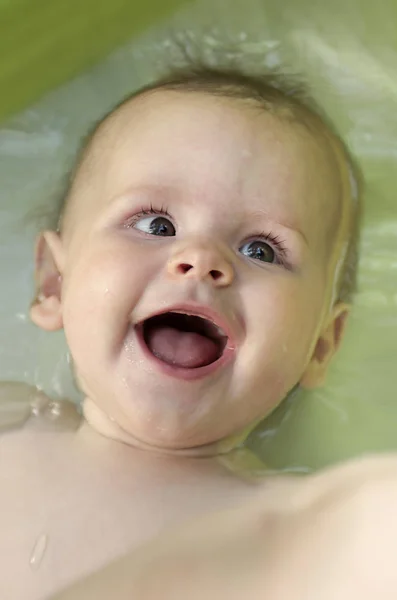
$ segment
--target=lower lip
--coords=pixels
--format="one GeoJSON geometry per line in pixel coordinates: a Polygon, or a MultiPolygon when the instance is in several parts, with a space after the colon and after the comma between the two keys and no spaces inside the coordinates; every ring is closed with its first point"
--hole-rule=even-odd
{"type": "Polygon", "coordinates": [[[173,366],[164,362],[151,353],[144,339],[142,326],[137,326],[135,330],[138,341],[145,357],[155,363],[161,372],[174,378],[189,381],[202,379],[211,375],[228,364],[233,360],[235,353],[235,348],[226,346],[220,358],[208,365],[192,369],[173,366]]]}

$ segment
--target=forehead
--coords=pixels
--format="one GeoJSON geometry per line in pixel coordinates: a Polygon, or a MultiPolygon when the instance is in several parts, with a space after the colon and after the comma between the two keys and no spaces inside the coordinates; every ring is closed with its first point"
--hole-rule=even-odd
{"type": "Polygon", "coordinates": [[[331,150],[301,123],[279,119],[277,115],[267,112],[256,103],[230,98],[216,97],[203,93],[159,91],[143,95],[123,105],[104,122],[95,136],[76,181],[75,190],[85,186],[84,202],[81,195],[78,202],[79,212],[97,211],[131,188],[144,186],[182,193],[186,203],[208,200],[213,207],[241,213],[247,210],[269,211],[275,217],[288,222],[292,220],[310,229],[310,222],[333,221],[338,211],[339,178],[331,150]]]}

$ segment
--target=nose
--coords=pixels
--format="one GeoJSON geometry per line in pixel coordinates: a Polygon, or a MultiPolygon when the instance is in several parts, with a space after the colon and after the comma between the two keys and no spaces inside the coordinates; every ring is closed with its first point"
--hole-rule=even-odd
{"type": "Polygon", "coordinates": [[[198,281],[206,281],[216,287],[225,287],[230,285],[234,279],[234,269],[231,262],[222,250],[212,243],[213,242],[195,242],[177,250],[169,260],[167,266],[168,275],[175,279],[195,279],[198,281]]]}

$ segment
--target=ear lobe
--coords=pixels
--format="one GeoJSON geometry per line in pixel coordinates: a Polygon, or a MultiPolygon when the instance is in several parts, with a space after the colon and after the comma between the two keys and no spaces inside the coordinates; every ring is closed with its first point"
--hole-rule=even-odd
{"type": "Polygon", "coordinates": [[[62,318],[61,301],[62,272],[63,268],[63,251],[62,242],[58,234],[52,231],[48,231],[40,234],[36,242],[35,255],[35,263],[36,297],[31,306],[30,312],[30,316],[33,322],[39,327],[49,331],[53,331],[61,328],[63,324],[62,318]]]}
{"type": "Polygon", "coordinates": [[[325,328],[318,339],[311,359],[300,381],[300,386],[306,389],[311,389],[322,386],[325,380],[328,367],[332,358],[340,346],[346,328],[347,318],[351,308],[348,304],[338,303],[334,308],[327,326],[325,328]]]}

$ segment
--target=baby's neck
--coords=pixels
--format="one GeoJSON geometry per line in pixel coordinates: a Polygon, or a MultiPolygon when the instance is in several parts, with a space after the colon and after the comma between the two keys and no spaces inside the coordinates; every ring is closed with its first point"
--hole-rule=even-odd
{"type": "Polygon", "coordinates": [[[213,458],[228,454],[241,446],[243,436],[241,435],[201,446],[192,448],[169,449],[148,444],[136,438],[125,430],[101,410],[90,398],[86,397],[83,403],[83,411],[84,417],[88,424],[97,432],[106,437],[123,443],[138,449],[153,452],[157,454],[185,457],[200,458],[204,457],[213,458]]]}
{"type": "Polygon", "coordinates": [[[83,410],[85,419],[79,431],[80,436],[90,437],[99,435],[107,439],[110,445],[120,451],[122,446],[131,460],[135,450],[138,453],[142,462],[142,457],[151,464],[157,463],[158,459],[166,459],[167,464],[177,464],[186,468],[199,471],[209,469],[219,473],[228,471],[241,478],[250,480],[263,478],[265,470],[265,464],[245,446],[241,443],[237,445],[235,440],[242,441],[237,437],[222,446],[218,443],[190,449],[169,450],[150,446],[136,439],[126,432],[97,407],[92,401],[86,399],[83,404],[83,410]]]}

